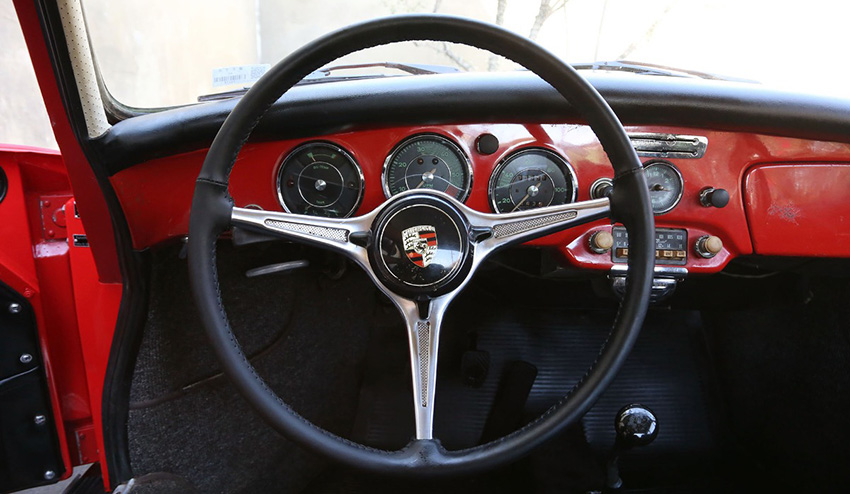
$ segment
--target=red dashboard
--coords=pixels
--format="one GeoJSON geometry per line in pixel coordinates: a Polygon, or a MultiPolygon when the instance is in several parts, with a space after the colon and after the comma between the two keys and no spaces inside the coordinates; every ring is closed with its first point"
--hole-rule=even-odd
{"type": "MultiPolygon", "coordinates": [[[[717,273],[735,256],[750,254],[850,257],[850,246],[846,241],[850,212],[843,192],[850,188],[850,144],[816,141],[751,134],[665,127],[627,127],[627,132],[699,136],[708,139],[702,158],[663,158],[680,171],[683,185],[681,199],[671,211],[656,216],[656,227],[686,230],[687,259],[683,266],[691,273],[717,273]],[[700,192],[709,187],[728,190],[730,202],[724,207],[707,207],[700,203],[700,192]],[[723,249],[710,259],[699,256],[695,249],[696,240],[707,235],[720,238],[723,249]],[[802,215],[819,221],[798,221],[802,215]]],[[[588,126],[567,124],[468,124],[433,126],[378,128],[293,140],[248,143],[240,154],[231,178],[230,189],[237,206],[255,205],[263,209],[282,211],[277,179],[281,162],[297,147],[314,139],[332,143],[346,150],[361,168],[363,176],[363,196],[355,216],[370,211],[386,199],[381,175],[388,155],[409,136],[425,133],[439,134],[456,143],[471,163],[472,181],[466,204],[480,211],[494,212],[488,193],[491,175],[502,160],[518,150],[531,147],[548,149],[567,159],[575,173],[577,185],[576,201],[591,199],[591,185],[600,178],[613,176],[607,156],[588,126]],[[475,140],[487,132],[498,139],[498,148],[491,155],[478,151],[475,140]]],[[[128,219],[135,247],[141,249],[186,235],[193,187],[207,150],[203,150],[142,163],[119,172],[111,179],[128,219]]],[[[556,248],[568,263],[585,268],[608,270],[613,266],[611,250],[599,253],[590,248],[589,237],[597,231],[611,231],[610,222],[600,221],[535,240],[531,245],[556,248]]]]}

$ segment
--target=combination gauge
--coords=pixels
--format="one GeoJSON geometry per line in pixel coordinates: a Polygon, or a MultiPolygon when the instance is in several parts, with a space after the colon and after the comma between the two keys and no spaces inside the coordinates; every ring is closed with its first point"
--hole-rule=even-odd
{"type": "Polygon", "coordinates": [[[362,199],[364,187],[364,178],[361,170],[351,155],[342,148],[334,144],[326,142],[309,142],[298,147],[288,154],[281,164],[278,174],[277,187],[280,202],[286,212],[336,218],[348,217],[354,213],[362,199]]]}

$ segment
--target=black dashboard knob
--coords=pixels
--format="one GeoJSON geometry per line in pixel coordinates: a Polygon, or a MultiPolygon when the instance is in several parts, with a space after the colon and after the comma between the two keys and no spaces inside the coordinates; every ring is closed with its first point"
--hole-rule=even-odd
{"type": "Polygon", "coordinates": [[[485,155],[490,155],[494,153],[498,150],[499,146],[499,140],[492,134],[486,133],[479,136],[476,140],[476,149],[480,154],[485,155]]]}
{"type": "Polygon", "coordinates": [[[712,187],[707,187],[702,190],[699,195],[700,203],[705,207],[709,207],[724,208],[729,202],[730,196],[727,190],[723,189],[716,189],[712,187]]]}

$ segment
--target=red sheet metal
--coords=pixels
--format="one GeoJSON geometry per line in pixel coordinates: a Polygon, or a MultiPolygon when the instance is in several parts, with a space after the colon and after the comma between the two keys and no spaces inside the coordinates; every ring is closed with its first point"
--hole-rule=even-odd
{"type": "MultiPolygon", "coordinates": [[[[34,312],[52,407],[58,434],[61,453],[67,476],[72,469],[65,432],[65,415],[74,415],[82,419],[88,412],[88,394],[84,383],[76,376],[67,376],[66,372],[79,372],[82,366],[71,363],[74,359],[73,348],[66,350],[60,346],[60,338],[53,337],[64,321],[73,320],[73,314],[65,311],[68,307],[62,300],[55,301],[51,298],[52,290],[62,285],[61,275],[53,285],[53,275],[62,271],[62,241],[54,241],[55,250],[37,248],[43,243],[40,206],[37,198],[32,198],[33,191],[50,190],[62,182],[61,173],[58,177],[46,170],[57,170],[57,162],[61,162],[56,153],[5,145],[0,150],[0,164],[8,180],[8,189],[0,205],[0,236],[4,241],[0,251],[0,280],[28,299],[34,312]],[[65,396],[82,395],[85,401],[79,409],[66,406],[65,396]]],[[[75,337],[76,329],[75,323],[66,336],[75,337]]],[[[67,178],[64,186],[67,193],[67,178]]]]}
{"type": "Polygon", "coordinates": [[[818,257],[850,257],[850,163],[793,163],[789,164],[767,164],[754,167],[744,176],[745,203],[756,253],[766,255],[818,257]]]}

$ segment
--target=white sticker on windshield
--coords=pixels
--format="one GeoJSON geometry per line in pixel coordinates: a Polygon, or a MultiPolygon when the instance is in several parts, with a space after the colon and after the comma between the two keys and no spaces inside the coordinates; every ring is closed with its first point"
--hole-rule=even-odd
{"type": "Polygon", "coordinates": [[[256,64],[254,65],[248,65],[225,67],[213,69],[212,76],[213,87],[217,87],[238,84],[248,84],[256,81],[269,70],[270,64],[256,64]]]}

